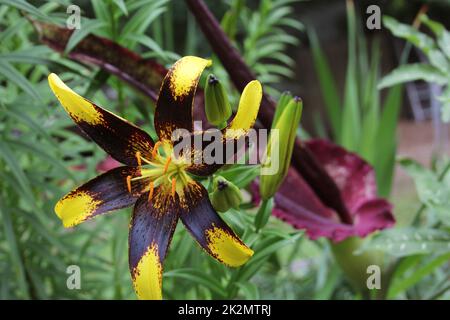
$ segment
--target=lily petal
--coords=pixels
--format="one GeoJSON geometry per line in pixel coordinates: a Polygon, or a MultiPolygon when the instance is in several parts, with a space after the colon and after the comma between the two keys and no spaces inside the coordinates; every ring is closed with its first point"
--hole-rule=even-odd
{"type": "Polygon", "coordinates": [[[247,84],[242,93],[239,103],[238,110],[235,116],[228,126],[224,129],[225,138],[228,139],[232,138],[237,139],[247,133],[249,129],[253,127],[258,114],[262,98],[262,87],[260,81],[254,80],[247,84]]]}
{"type": "Polygon", "coordinates": [[[150,159],[152,148],[154,144],[152,139],[147,133],[128,121],[96,105],[92,102],[82,97],[70,89],[57,75],[52,73],[48,76],[49,85],[53,92],[69,115],[78,126],[91,138],[110,155],[121,163],[131,166],[139,165],[136,156],[137,151],[145,158],[150,159]]]}
{"type": "Polygon", "coordinates": [[[154,121],[156,132],[161,140],[171,140],[172,132],[177,129],[185,129],[191,132],[193,131],[193,106],[194,98],[200,76],[205,68],[211,65],[211,61],[193,56],[186,56],[177,61],[170,69],[164,79],[161,88],[156,108],[154,121]]]}
{"type": "MultiPolygon", "coordinates": [[[[162,206],[160,201],[148,201],[148,193],[144,193],[136,202],[130,227],[129,240],[129,266],[135,290],[139,299],[154,300],[158,300],[162,299],[162,281],[163,263],[175,229],[178,219],[178,210],[174,207],[174,202],[168,201],[162,206]]],[[[152,199],[157,199],[157,195],[152,199]]]]}
{"type": "MultiPolygon", "coordinates": [[[[229,163],[229,158],[235,157],[238,148],[246,145],[245,140],[247,134],[254,124],[260,107],[262,96],[262,87],[259,81],[253,80],[247,84],[242,93],[236,115],[227,127],[222,130],[222,150],[215,150],[224,156],[218,163],[209,163],[203,159],[194,159],[187,170],[193,174],[201,176],[205,176],[210,175],[216,171],[226,163],[229,163]],[[229,155],[229,150],[234,150],[235,153],[229,155]]],[[[205,150],[210,143],[210,139],[201,139],[203,145],[201,151],[205,150]]],[[[204,157],[203,152],[199,152],[194,149],[193,158],[204,157]]],[[[194,133],[191,140],[195,141],[195,135],[207,134],[207,131],[194,133]]]]}
{"type": "Polygon", "coordinates": [[[120,167],[109,171],[93,179],[72,191],[59,200],[55,207],[55,211],[58,217],[62,220],[64,227],[72,227],[86,220],[103,213],[127,207],[133,204],[144,190],[146,186],[143,180],[133,182],[131,193],[127,189],[126,177],[138,174],[138,168],[128,167],[120,167]]]}
{"type": "Polygon", "coordinates": [[[196,182],[190,182],[185,189],[183,198],[181,202],[183,207],[180,213],[180,217],[182,221],[191,234],[205,251],[220,262],[232,267],[237,267],[242,265],[248,261],[253,254],[253,250],[247,247],[221,218],[213,208],[208,197],[206,189],[200,184],[196,182]]]}

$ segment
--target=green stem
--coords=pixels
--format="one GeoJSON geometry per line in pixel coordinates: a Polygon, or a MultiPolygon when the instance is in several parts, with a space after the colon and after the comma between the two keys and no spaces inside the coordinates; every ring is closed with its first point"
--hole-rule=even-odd
{"type": "MultiPolygon", "coordinates": [[[[370,275],[367,272],[369,266],[374,265],[379,266],[382,271],[381,278],[381,287],[380,291],[382,291],[385,286],[383,282],[386,272],[383,272],[383,253],[380,251],[369,251],[356,255],[355,253],[361,246],[363,240],[356,237],[352,237],[338,243],[331,243],[332,251],[338,264],[355,290],[361,293],[363,297],[369,299],[372,295],[371,290],[368,289],[367,284],[367,280],[370,275]]],[[[375,296],[379,297],[381,292],[375,296]]]]}

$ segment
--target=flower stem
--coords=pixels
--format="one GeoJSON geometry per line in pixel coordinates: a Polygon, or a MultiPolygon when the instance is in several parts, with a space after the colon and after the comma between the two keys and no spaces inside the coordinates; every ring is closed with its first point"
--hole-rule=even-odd
{"type": "Polygon", "coordinates": [[[331,243],[332,251],[338,264],[355,290],[361,293],[364,298],[369,298],[375,296],[377,298],[382,297],[385,290],[386,279],[385,278],[386,272],[384,269],[384,254],[380,251],[366,251],[359,254],[354,253],[360,248],[363,240],[354,236],[338,243],[331,243]],[[381,284],[381,289],[368,289],[368,279],[372,272],[368,272],[368,267],[373,265],[378,266],[381,272],[380,276],[381,284]],[[373,290],[379,291],[373,295],[373,290]]]}

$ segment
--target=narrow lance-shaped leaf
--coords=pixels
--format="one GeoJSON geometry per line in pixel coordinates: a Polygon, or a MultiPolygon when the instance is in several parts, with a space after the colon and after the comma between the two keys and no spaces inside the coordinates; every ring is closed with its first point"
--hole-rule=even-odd
{"type": "Polygon", "coordinates": [[[404,65],[400,66],[384,77],[379,83],[378,88],[381,89],[399,84],[413,81],[422,80],[427,82],[431,82],[442,85],[446,84],[448,81],[447,75],[439,69],[431,65],[423,63],[417,63],[413,64],[404,65]]]}

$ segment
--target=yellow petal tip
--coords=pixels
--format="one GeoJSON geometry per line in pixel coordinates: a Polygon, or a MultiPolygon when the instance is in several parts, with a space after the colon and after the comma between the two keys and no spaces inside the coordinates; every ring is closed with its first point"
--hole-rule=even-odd
{"type": "Polygon", "coordinates": [[[87,192],[76,192],[70,193],[57,202],[54,209],[56,214],[62,221],[64,227],[67,228],[73,227],[84,221],[94,213],[101,201],[93,199],[87,192]]]}
{"type": "Polygon", "coordinates": [[[222,229],[215,227],[207,231],[208,244],[208,248],[217,259],[223,263],[231,267],[237,267],[241,266],[247,262],[253,255],[254,251],[241,242],[239,239],[222,229]]]}
{"type": "Polygon", "coordinates": [[[159,258],[157,245],[153,244],[148,249],[142,257],[133,272],[133,284],[137,295],[140,300],[162,300],[162,265],[159,258]]]}

